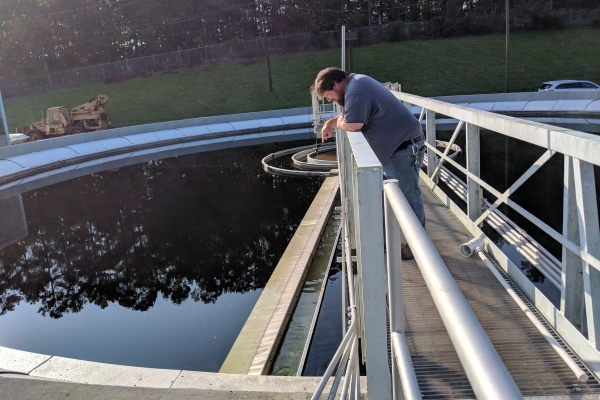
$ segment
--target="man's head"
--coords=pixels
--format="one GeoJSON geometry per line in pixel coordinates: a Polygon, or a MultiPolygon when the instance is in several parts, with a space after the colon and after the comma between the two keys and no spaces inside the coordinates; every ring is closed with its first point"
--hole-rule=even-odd
{"type": "Polygon", "coordinates": [[[325,98],[330,102],[334,101],[343,107],[344,105],[344,100],[345,92],[348,76],[345,71],[335,68],[326,68],[319,72],[311,89],[319,98],[325,98]]]}

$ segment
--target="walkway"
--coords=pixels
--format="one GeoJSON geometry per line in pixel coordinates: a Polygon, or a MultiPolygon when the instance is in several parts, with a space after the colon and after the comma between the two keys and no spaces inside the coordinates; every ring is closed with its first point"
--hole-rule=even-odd
{"type": "MultiPolygon", "coordinates": [[[[433,242],[510,373],[524,396],[558,395],[600,393],[600,383],[588,372],[590,378],[586,384],[580,382],[529,320],[478,257],[465,258],[460,255],[459,246],[470,239],[466,230],[453,215],[423,183],[422,189],[427,215],[427,231],[433,242]]],[[[407,340],[420,387],[424,399],[474,398],[474,394],[419,270],[414,261],[403,262],[403,278],[407,340]]]]}

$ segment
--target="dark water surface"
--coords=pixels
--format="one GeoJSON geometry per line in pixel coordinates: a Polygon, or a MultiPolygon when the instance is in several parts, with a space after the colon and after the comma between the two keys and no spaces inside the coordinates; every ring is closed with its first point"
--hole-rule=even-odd
{"type": "MultiPolygon", "coordinates": [[[[344,311],[342,308],[342,294],[346,287],[346,283],[342,281],[341,263],[337,263],[337,257],[341,257],[342,253],[341,238],[336,245],[336,252],[327,281],[321,308],[314,331],[313,339],[310,346],[304,369],[302,376],[322,376],[325,372],[340,344],[343,338],[343,331],[344,311]]],[[[346,305],[350,304],[347,299],[346,305]]]]}
{"type": "MultiPolygon", "coordinates": [[[[319,188],[321,182],[316,179],[274,177],[262,171],[259,159],[276,150],[276,144],[195,154],[154,161],[85,176],[27,192],[13,198],[13,205],[21,202],[26,222],[24,235],[14,243],[0,242],[0,346],[52,355],[102,362],[148,367],[218,371],[277,263],[319,188]]],[[[0,219],[13,219],[20,214],[12,208],[0,208],[0,219]]],[[[304,144],[293,142],[278,146],[279,150],[304,144]]]]}
{"type": "MultiPolygon", "coordinates": [[[[301,292],[280,346],[269,375],[290,376],[296,376],[301,367],[301,360],[308,340],[310,349],[311,341],[318,343],[331,341],[330,335],[335,339],[340,339],[333,331],[323,332],[318,336],[308,337],[315,315],[321,294],[325,292],[329,281],[329,277],[336,274],[338,265],[331,255],[337,251],[341,220],[341,211],[333,209],[312,260],[301,292]]],[[[341,298],[338,298],[339,325],[341,330],[342,321],[341,298]]],[[[339,196],[334,203],[335,208],[340,205],[339,196]]],[[[327,304],[324,308],[330,309],[332,304],[327,304]]],[[[308,357],[305,363],[310,361],[308,357]]]]}

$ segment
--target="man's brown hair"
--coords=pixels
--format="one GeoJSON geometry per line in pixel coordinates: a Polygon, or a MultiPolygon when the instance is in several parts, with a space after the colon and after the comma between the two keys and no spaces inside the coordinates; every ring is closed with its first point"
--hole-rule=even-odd
{"type": "Polygon", "coordinates": [[[329,91],[333,89],[335,83],[339,83],[346,79],[348,75],[345,71],[335,68],[327,68],[320,71],[317,76],[314,83],[311,88],[311,92],[314,92],[319,98],[323,97],[324,92],[329,91]]]}

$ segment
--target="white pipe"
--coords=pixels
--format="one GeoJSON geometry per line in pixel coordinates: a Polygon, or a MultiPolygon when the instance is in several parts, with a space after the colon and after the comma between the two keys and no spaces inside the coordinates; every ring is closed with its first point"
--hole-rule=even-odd
{"type": "Polygon", "coordinates": [[[396,332],[392,332],[391,339],[395,361],[398,367],[403,394],[405,400],[421,400],[422,398],[409,351],[403,334],[396,332]]]}
{"type": "Polygon", "coordinates": [[[500,225],[497,221],[489,220],[488,222],[492,228],[496,229],[500,233],[501,233],[508,242],[514,246],[517,251],[522,255],[545,275],[548,280],[560,289],[561,285],[561,272],[556,270],[556,265],[546,260],[542,253],[536,252],[534,248],[525,243],[514,238],[516,232],[512,231],[507,231],[506,225],[500,225]]]}
{"type": "Polygon", "coordinates": [[[353,340],[356,334],[355,323],[354,320],[333,357],[316,390],[311,399],[314,400],[318,400],[330,377],[334,369],[342,355],[348,341],[353,340]]]}
{"type": "Polygon", "coordinates": [[[348,363],[346,366],[346,371],[344,379],[344,383],[342,389],[340,399],[345,400],[349,397],[349,393],[348,393],[354,370],[354,365],[356,361],[356,352],[358,345],[357,338],[355,337],[351,345],[351,351],[348,363]]]}
{"type": "Polygon", "coordinates": [[[327,400],[335,400],[336,394],[337,393],[342,376],[348,362],[350,354],[350,347],[352,343],[348,342],[345,349],[340,361],[329,395],[327,400]]]}
{"type": "Polygon", "coordinates": [[[468,242],[461,245],[460,248],[461,255],[465,257],[471,257],[478,247],[483,247],[485,243],[483,238],[481,237],[477,237],[479,238],[474,238],[468,242]]]}
{"type": "MultiPolygon", "coordinates": [[[[545,275],[553,285],[560,288],[561,272],[560,262],[557,265],[557,260],[544,249],[540,246],[514,223],[497,210],[488,216],[487,222],[507,240],[522,255],[545,275]]],[[[440,176],[445,183],[462,199],[466,199],[465,189],[462,182],[457,179],[454,175],[449,174],[443,168],[440,172],[440,176]]],[[[487,205],[484,200],[484,205],[489,207],[489,202],[487,205]]]]}
{"type": "MultiPolygon", "coordinates": [[[[355,399],[353,400],[359,400],[361,399],[360,384],[360,367],[359,362],[360,364],[358,350],[356,356],[356,358],[354,374],[355,399]]],[[[358,343],[356,344],[357,348],[358,348],[358,343]]]]}
{"type": "Polygon", "coordinates": [[[482,237],[472,239],[472,240],[460,246],[462,256],[468,257],[476,252],[493,274],[532,322],[540,332],[573,372],[581,382],[587,382],[588,376],[573,360],[560,345],[526,305],[495,268],[487,257],[482,249],[484,241],[482,237]]]}
{"type": "MultiPolygon", "coordinates": [[[[514,228],[515,236],[520,236],[525,243],[524,245],[531,247],[533,252],[539,253],[549,260],[549,265],[560,273],[560,267],[562,263],[540,245],[515,223],[504,215],[503,213],[496,209],[489,217],[493,216],[501,220],[501,225],[508,225],[507,229],[514,228]]],[[[445,183],[450,186],[463,201],[466,201],[466,184],[455,175],[445,168],[441,168],[440,175],[445,183]],[[448,184],[452,182],[453,184],[448,184]]],[[[484,199],[484,207],[490,207],[490,203],[484,199]]]]}

